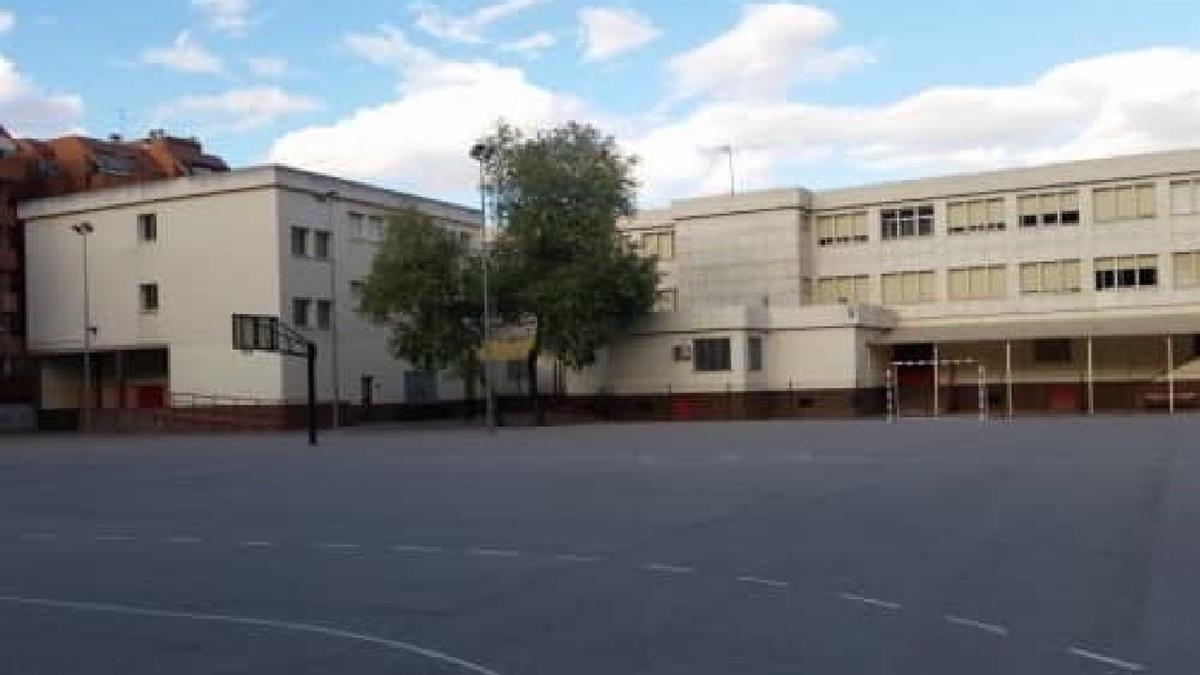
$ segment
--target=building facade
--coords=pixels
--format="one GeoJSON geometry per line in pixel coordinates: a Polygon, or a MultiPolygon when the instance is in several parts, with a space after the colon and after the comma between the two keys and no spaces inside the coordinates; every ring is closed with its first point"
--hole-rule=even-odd
{"type": "Polygon", "coordinates": [[[619,226],[636,249],[659,258],[658,313],[612,347],[594,367],[569,379],[569,392],[582,396],[603,395],[625,400],[627,412],[688,417],[882,413],[890,390],[901,413],[936,414],[978,410],[981,396],[993,412],[1116,410],[1195,407],[1200,396],[1200,150],[1183,150],[822,191],[795,188],[675,201],[666,209],[643,212],[619,226]]]}
{"type": "Polygon", "coordinates": [[[305,400],[305,361],[275,353],[234,351],[231,336],[232,314],[277,315],[318,345],[318,399],[327,403],[336,400],[351,410],[461,398],[461,383],[457,376],[413,370],[387,353],[387,332],[363,320],[354,310],[354,286],[366,276],[383,235],[386,214],[404,208],[416,208],[473,242],[480,238],[480,216],[474,210],[336,178],[278,166],[264,166],[25,201],[18,209],[25,226],[26,280],[29,307],[28,348],[37,358],[37,387],[42,426],[74,426],[87,388],[97,422],[163,420],[129,411],[179,409],[176,416],[239,406],[259,410],[265,426],[277,426],[305,400]],[[91,387],[83,387],[85,244],[90,323],[91,387]],[[89,223],[93,232],[81,236],[72,226],[89,223]]]}
{"type": "Polygon", "coordinates": [[[21,201],[196,174],[226,171],[227,167],[220,158],[205,153],[198,140],[173,137],[160,130],[152,131],[146,138],[128,141],[114,136],[105,140],[76,136],[69,136],[47,140],[15,138],[0,126],[0,428],[28,427],[32,421],[31,411],[36,395],[36,373],[25,345],[26,317],[24,238],[23,224],[18,217],[17,206],[21,201]]]}

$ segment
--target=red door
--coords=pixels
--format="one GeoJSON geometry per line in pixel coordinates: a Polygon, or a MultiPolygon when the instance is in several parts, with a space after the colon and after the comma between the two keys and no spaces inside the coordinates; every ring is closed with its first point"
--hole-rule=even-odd
{"type": "Polygon", "coordinates": [[[161,385],[140,385],[135,387],[136,403],[136,407],[140,409],[151,408],[163,408],[165,405],[165,386],[161,385]]]}

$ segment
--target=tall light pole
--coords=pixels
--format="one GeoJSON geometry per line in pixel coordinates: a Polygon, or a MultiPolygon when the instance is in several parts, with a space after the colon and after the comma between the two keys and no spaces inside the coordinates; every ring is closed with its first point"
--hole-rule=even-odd
{"type": "Polygon", "coordinates": [[[82,429],[89,430],[91,426],[91,409],[92,405],[91,382],[91,338],[93,330],[90,318],[89,280],[88,267],[88,238],[94,231],[93,227],[88,221],[71,226],[72,231],[81,237],[82,245],[83,345],[83,365],[82,400],[80,408],[82,418],[81,423],[82,429]]]}
{"type": "Polygon", "coordinates": [[[331,422],[333,427],[339,427],[341,422],[340,407],[340,370],[338,336],[338,316],[339,310],[337,276],[337,269],[338,237],[335,232],[333,212],[334,208],[334,200],[339,197],[339,192],[335,190],[328,190],[321,196],[327,205],[327,228],[329,239],[329,248],[327,252],[330,274],[330,345],[333,395],[334,401],[331,422]]]}
{"type": "Polygon", "coordinates": [[[731,196],[735,194],[735,182],[733,158],[734,150],[732,144],[726,144],[724,145],[718,146],[717,150],[727,154],[730,191],[731,196]]]}
{"type": "MultiPolygon", "coordinates": [[[[491,335],[491,319],[489,293],[489,254],[486,207],[485,178],[485,165],[495,155],[495,147],[486,143],[478,142],[470,150],[470,157],[479,163],[479,183],[482,226],[482,257],[483,331],[484,345],[489,344],[491,335]]],[[[485,356],[481,361],[485,376],[485,400],[487,424],[489,432],[494,433],[496,428],[495,404],[491,363],[485,356]]]]}

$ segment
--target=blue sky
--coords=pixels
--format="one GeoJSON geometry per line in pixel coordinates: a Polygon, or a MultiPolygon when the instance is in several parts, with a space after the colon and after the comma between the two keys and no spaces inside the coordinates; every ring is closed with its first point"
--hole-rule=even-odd
{"type": "Polygon", "coordinates": [[[643,159],[644,204],[723,189],[729,177],[716,147],[731,143],[741,190],[798,184],[819,187],[1200,144],[1200,4],[1181,0],[1116,2],[862,2],[791,3],[486,0],[471,2],[168,0],[123,2],[0,0],[0,121],[16,133],[41,136],[66,132],[142,134],[150,126],[197,137],[236,165],[280,161],[467,202],[473,173],[464,148],[500,116],[531,128],[573,118],[595,121],[643,159]]]}

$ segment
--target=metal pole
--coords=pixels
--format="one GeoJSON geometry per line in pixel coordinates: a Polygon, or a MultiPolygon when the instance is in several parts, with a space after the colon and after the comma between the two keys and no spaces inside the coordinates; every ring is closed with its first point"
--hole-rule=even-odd
{"type": "Polygon", "coordinates": [[[1168,409],[1169,414],[1174,414],[1175,410],[1175,390],[1174,367],[1173,344],[1173,336],[1167,333],[1166,338],[1167,364],[1168,409]]]}
{"type": "Polygon", "coordinates": [[[81,407],[82,417],[82,427],[85,431],[91,429],[92,415],[91,339],[90,300],[90,294],[88,264],[88,237],[91,228],[82,226],[76,230],[82,238],[83,310],[83,399],[81,407]]]}
{"type": "Polygon", "coordinates": [[[1012,347],[1011,340],[1005,340],[1005,366],[1007,414],[1010,419],[1014,414],[1014,400],[1012,362],[1012,347]]]}
{"type": "Polygon", "coordinates": [[[1090,334],[1087,338],[1087,396],[1088,414],[1091,415],[1095,413],[1094,396],[1094,387],[1093,338],[1090,334]]]}
{"type": "Polygon", "coordinates": [[[317,407],[316,372],[317,346],[310,341],[306,346],[307,376],[307,408],[309,445],[317,445],[317,407]]]}
{"type": "Polygon", "coordinates": [[[337,246],[338,238],[334,232],[333,217],[333,201],[339,194],[335,191],[330,191],[324,194],[327,205],[327,229],[330,239],[329,244],[330,248],[328,252],[330,269],[330,336],[333,406],[331,420],[331,426],[335,428],[340,426],[341,422],[340,405],[340,376],[338,318],[339,310],[337,278],[337,246]]]}
{"type": "Polygon", "coordinates": [[[885,388],[886,418],[889,423],[894,422],[894,402],[893,381],[892,366],[890,364],[885,371],[885,388]]]}
{"type": "Polygon", "coordinates": [[[987,395],[986,397],[986,376],[985,367],[981,364],[978,365],[978,394],[979,418],[983,422],[986,418],[987,395]]]}
{"type": "Polygon", "coordinates": [[[735,194],[735,184],[733,160],[733,148],[732,143],[726,146],[728,161],[730,184],[730,194],[731,196],[735,194]]]}
{"type": "Polygon", "coordinates": [[[940,415],[940,351],[938,343],[933,343],[933,416],[936,417],[940,415]]]}
{"type": "MultiPolygon", "coordinates": [[[[482,226],[482,258],[483,328],[484,345],[489,344],[491,336],[491,319],[489,293],[489,276],[490,258],[487,225],[485,182],[485,166],[486,156],[482,154],[479,158],[479,180],[482,226]]],[[[494,433],[496,429],[495,401],[491,362],[485,353],[481,363],[485,377],[485,400],[487,425],[489,433],[494,433]]]]}

